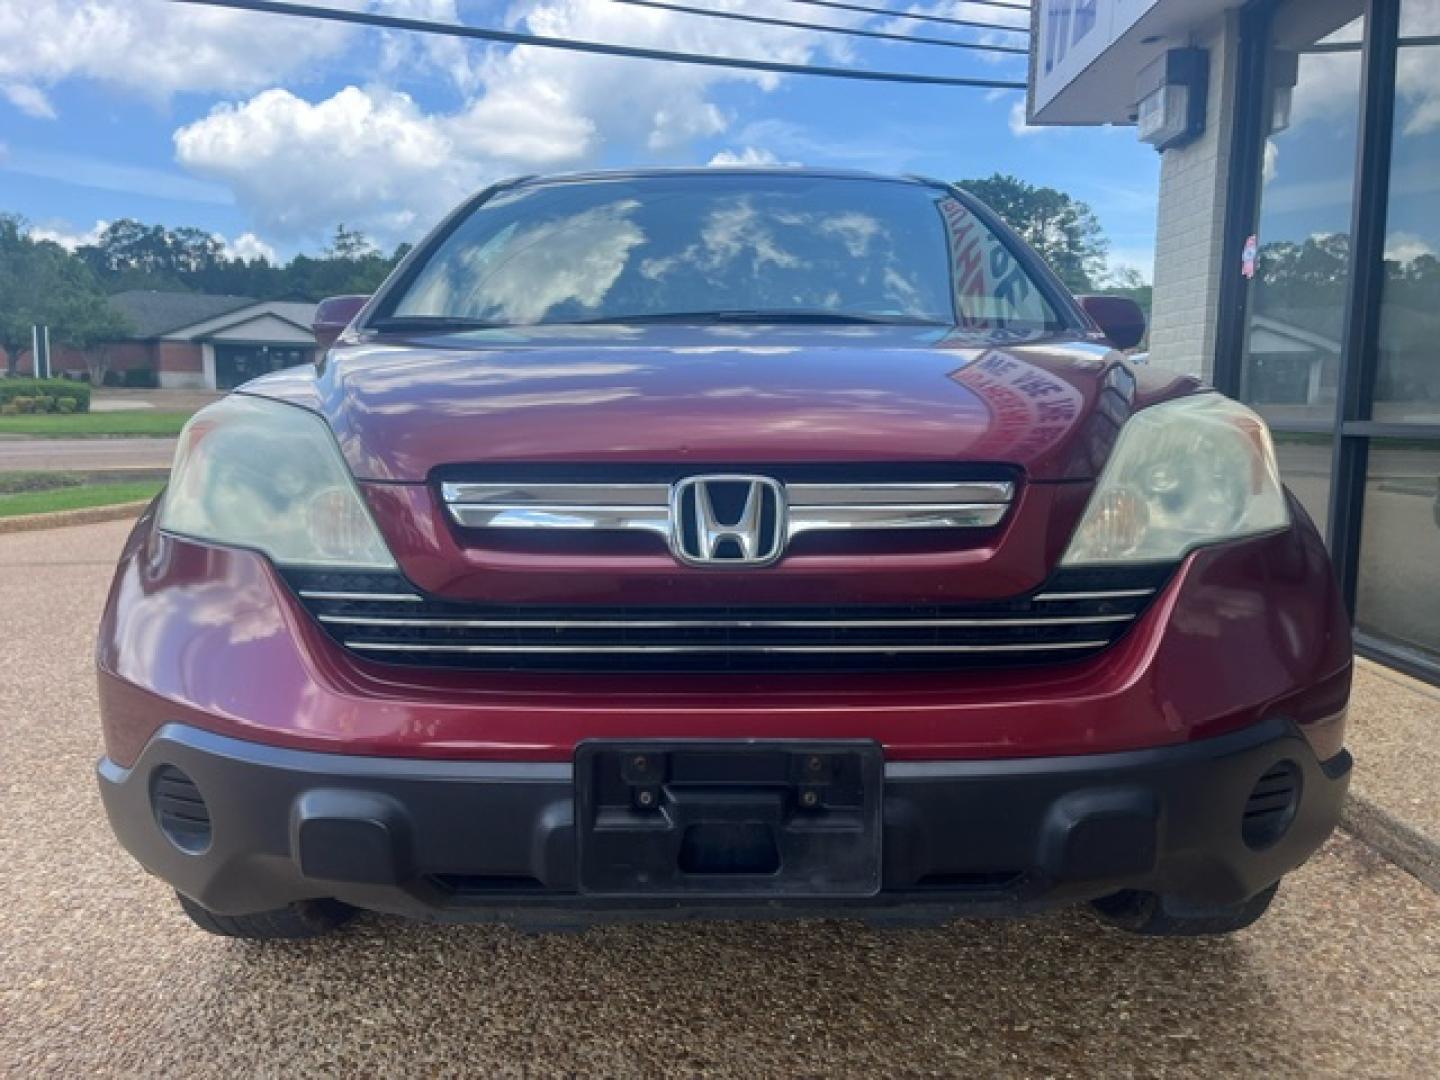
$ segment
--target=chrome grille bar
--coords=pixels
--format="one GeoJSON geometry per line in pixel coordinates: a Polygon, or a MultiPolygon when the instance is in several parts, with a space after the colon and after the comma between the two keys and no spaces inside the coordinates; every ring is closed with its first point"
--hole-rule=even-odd
{"type": "Polygon", "coordinates": [[[390,628],[579,630],[592,629],[891,629],[1026,627],[1115,624],[1133,621],[1136,615],[1130,613],[1110,615],[996,618],[836,619],[688,620],[637,619],[625,620],[548,620],[413,618],[396,618],[383,616],[319,614],[319,621],[333,625],[386,627],[390,628]]]}
{"type": "Polygon", "coordinates": [[[972,504],[1008,504],[1013,498],[1014,484],[1009,482],[920,482],[916,483],[798,483],[785,485],[790,507],[830,507],[859,504],[871,506],[941,504],[949,506],[972,504]]]}
{"type": "Polygon", "coordinates": [[[358,602],[393,602],[422,603],[424,598],[416,594],[400,593],[377,593],[373,592],[306,590],[301,589],[300,596],[305,599],[323,601],[358,602]]]}
{"type": "MultiPolygon", "coordinates": [[[[785,539],[807,532],[820,531],[993,527],[1002,520],[1014,497],[1015,485],[1007,481],[918,482],[800,483],[786,485],[785,539]]],[[[440,493],[453,519],[464,527],[586,530],[643,531],[669,537],[673,528],[672,488],[666,483],[480,483],[444,482],[440,493]]]]}
{"type": "Polygon", "coordinates": [[[1090,601],[1098,601],[1134,599],[1150,596],[1156,591],[1152,588],[1139,589],[1062,592],[1041,593],[1033,598],[1035,602],[1090,601]]]}
{"type": "Polygon", "coordinates": [[[950,644],[876,644],[856,645],[834,644],[798,645],[695,644],[691,645],[591,645],[459,644],[344,641],[345,646],[358,651],[405,653],[493,654],[701,654],[728,653],[768,654],[891,653],[1026,653],[1099,649],[1109,644],[1108,639],[1086,641],[972,645],[950,644]]]}

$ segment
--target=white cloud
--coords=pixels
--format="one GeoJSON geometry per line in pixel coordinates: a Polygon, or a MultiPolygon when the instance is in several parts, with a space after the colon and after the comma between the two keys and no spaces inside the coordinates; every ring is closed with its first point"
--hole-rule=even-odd
{"type": "Polygon", "coordinates": [[[1422,238],[1412,233],[1397,231],[1387,235],[1384,253],[1385,259],[1401,263],[1408,263],[1419,257],[1436,254],[1434,247],[1422,238]]]}
{"type": "Polygon", "coordinates": [[[798,162],[783,161],[771,150],[754,146],[745,146],[738,150],[724,149],[714,154],[707,164],[713,167],[728,167],[790,165],[798,165],[798,162]]]}
{"type": "MultiPolygon", "coordinates": [[[[0,83],[13,103],[17,86],[33,106],[46,101],[42,88],[71,77],[90,77],[159,100],[181,91],[246,92],[313,71],[317,62],[342,50],[353,39],[354,31],[339,24],[318,22],[299,24],[294,20],[243,12],[177,5],[159,0],[0,0],[0,66],[0,83]]],[[[363,7],[366,0],[330,0],[330,7],[363,7]]]]}
{"type": "Polygon", "coordinates": [[[42,119],[55,119],[57,115],[52,105],[42,90],[35,86],[19,82],[0,84],[0,96],[4,97],[18,110],[32,117],[42,119]]]}
{"type": "MultiPolygon", "coordinates": [[[[625,148],[651,155],[678,155],[693,141],[727,132],[732,119],[709,97],[716,86],[739,81],[769,89],[780,82],[774,75],[701,66],[646,62],[524,46],[447,53],[449,77],[462,92],[462,103],[449,111],[425,111],[414,98],[385,85],[350,86],[325,100],[311,101],[288,89],[271,88],[245,101],[223,105],[175,132],[176,159],[186,168],[229,186],[266,234],[284,240],[316,237],[340,221],[365,229],[386,245],[417,234],[463,197],[500,175],[578,166],[625,148]]],[[[747,33],[743,49],[737,47],[733,26],[644,8],[591,0],[539,0],[519,12],[515,23],[536,34],[713,55],[736,53],[790,63],[846,59],[850,45],[832,35],[773,28],[747,33]]],[[[449,0],[376,0],[389,9],[448,19],[456,6],[449,0]]],[[[390,47],[386,64],[398,65],[414,43],[390,47]]],[[[726,0],[730,9],[756,9],[770,0],[726,0]]]]}
{"type": "Polygon", "coordinates": [[[240,106],[224,105],[174,133],[177,159],[188,169],[227,184],[264,230],[285,239],[317,234],[342,221],[391,237],[413,232],[419,208],[435,202],[437,214],[479,179],[439,122],[424,115],[407,95],[348,88],[314,105],[283,89],[268,90],[240,106]]]}
{"type": "Polygon", "coordinates": [[[1043,127],[1030,125],[1027,119],[1025,98],[1021,96],[1016,98],[1010,109],[1008,117],[1008,126],[1012,134],[1018,138],[1031,137],[1048,129],[1043,127]]]}
{"type": "Polygon", "coordinates": [[[278,261],[275,249],[251,232],[245,232],[230,242],[223,235],[215,234],[217,239],[224,245],[225,253],[229,258],[249,261],[259,258],[274,264],[278,261]]]}
{"type": "Polygon", "coordinates": [[[33,226],[29,232],[31,238],[38,241],[53,241],[71,252],[82,246],[94,245],[110,223],[104,220],[97,220],[89,230],[78,231],[63,224],[48,226],[33,226]]]}
{"type": "MultiPolygon", "coordinates": [[[[54,242],[71,251],[83,246],[96,245],[111,222],[99,218],[89,229],[78,229],[65,222],[53,222],[49,224],[31,226],[29,234],[34,240],[54,242]]],[[[211,235],[221,244],[227,257],[249,260],[260,256],[272,262],[277,262],[275,249],[251,232],[245,232],[231,241],[218,232],[211,235]]]]}

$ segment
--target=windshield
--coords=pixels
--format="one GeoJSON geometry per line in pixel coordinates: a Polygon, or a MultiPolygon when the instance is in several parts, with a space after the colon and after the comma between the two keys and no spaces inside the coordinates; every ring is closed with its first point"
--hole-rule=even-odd
{"type": "Polygon", "coordinates": [[[869,179],[719,173],[538,183],[504,190],[476,208],[451,231],[400,291],[385,303],[374,325],[529,325],[660,320],[753,320],[927,323],[995,332],[1037,333],[1060,328],[1056,314],[1001,240],[958,199],[936,186],[869,179]]]}

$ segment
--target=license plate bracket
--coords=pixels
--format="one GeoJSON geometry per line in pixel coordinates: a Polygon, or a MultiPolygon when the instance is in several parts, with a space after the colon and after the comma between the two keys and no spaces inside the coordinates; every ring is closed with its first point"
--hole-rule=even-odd
{"type": "Polygon", "coordinates": [[[764,897],[862,897],[875,895],[881,887],[883,751],[871,741],[594,741],[582,742],[574,756],[579,890],[588,895],[641,898],[764,897]]]}

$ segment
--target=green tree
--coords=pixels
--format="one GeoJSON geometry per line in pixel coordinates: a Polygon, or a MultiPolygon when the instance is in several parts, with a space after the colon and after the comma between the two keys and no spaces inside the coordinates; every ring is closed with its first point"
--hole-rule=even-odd
{"type": "Polygon", "coordinates": [[[30,347],[33,326],[49,326],[52,343],[83,349],[122,336],[126,329],[123,318],[111,307],[88,265],[54,242],[33,240],[22,218],[0,214],[0,345],[5,349],[8,373],[16,373],[20,353],[30,347]]]}
{"type": "Polygon", "coordinates": [[[983,201],[1000,216],[1034,248],[1069,288],[1078,292],[1093,291],[1104,274],[1109,245],[1098,220],[1088,205],[1055,188],[1032,185],[1014,176],[997,173],[988,178],[960,181],[958,185],[983,201]]]}

